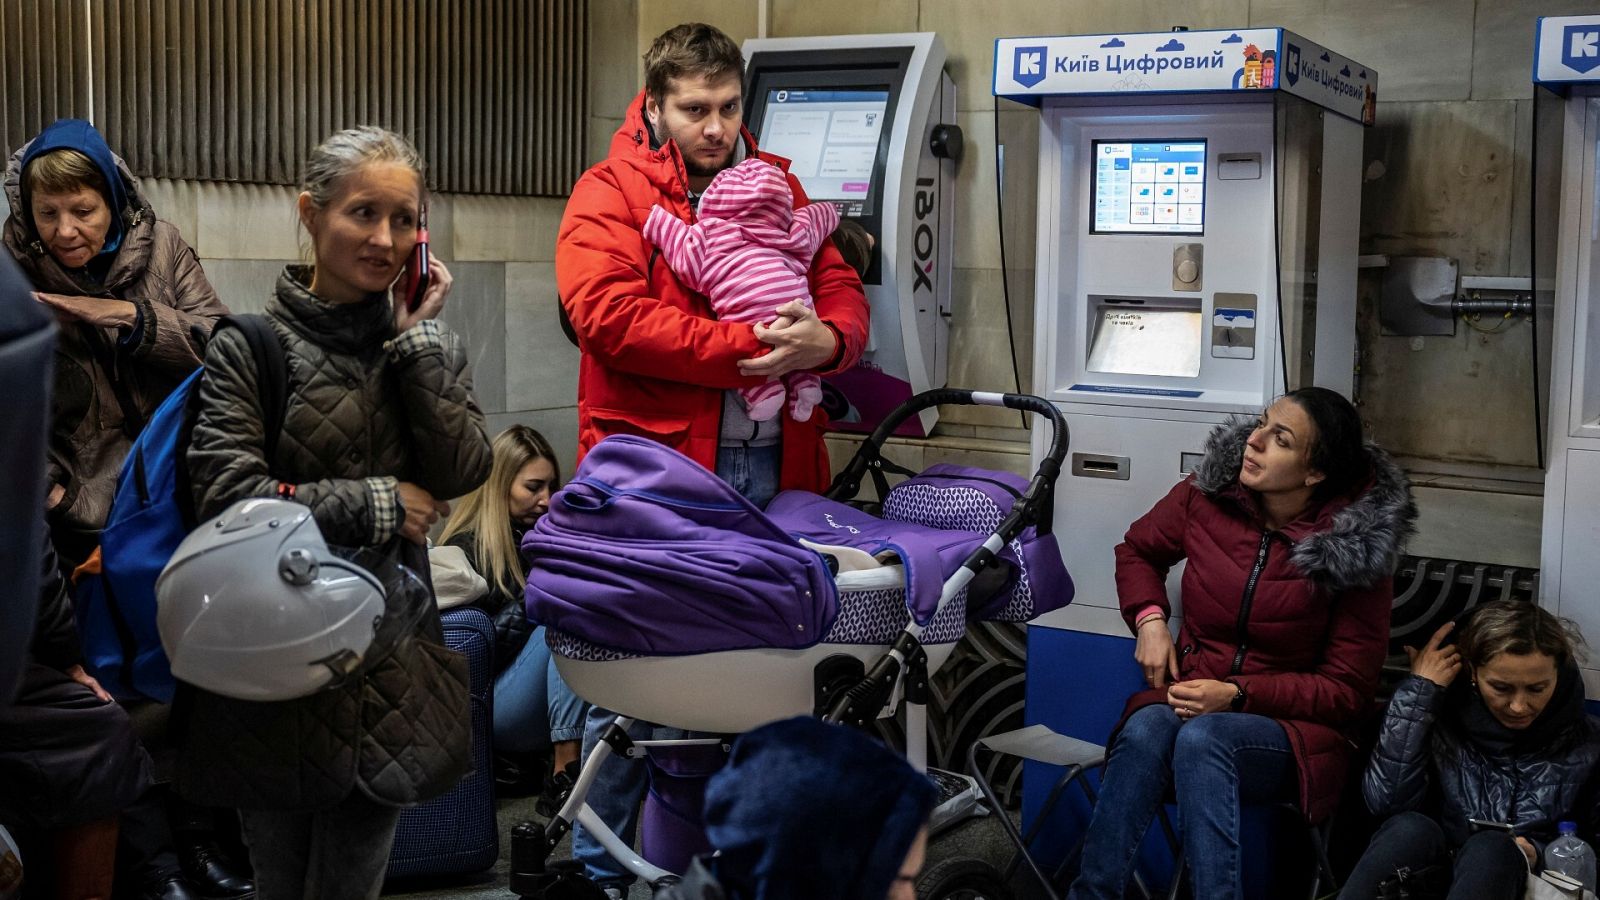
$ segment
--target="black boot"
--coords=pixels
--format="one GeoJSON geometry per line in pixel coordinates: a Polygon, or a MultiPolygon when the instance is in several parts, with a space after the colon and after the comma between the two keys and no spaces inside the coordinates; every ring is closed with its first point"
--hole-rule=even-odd
{"type": "Polygon", "coordinates": [[[544,772],[548,771],[550,764],[549,757],[538,753],[519,753],[505,752],[495,754],[493,765],[497,796],[503,799],[533,796],[540,792],[545,783],[544,772]]]}
{"type": "Polygon", "coordinates": [[[183,873],[197,895],[208,900],[243,900],[254,897],[255,889],[249,868],[240,866],[213,841],[206,835],[184,834],[178,837],[177,853],[183,873]]]}
{"type": "Polygon", "coordinates": [[[568,763],[564,769],[546,778],[543,789],[535,805],[536,812],[547,819],[553,818],[565,803],[571,792],[581,771],[580,763],[575,760],[568,763]]]}

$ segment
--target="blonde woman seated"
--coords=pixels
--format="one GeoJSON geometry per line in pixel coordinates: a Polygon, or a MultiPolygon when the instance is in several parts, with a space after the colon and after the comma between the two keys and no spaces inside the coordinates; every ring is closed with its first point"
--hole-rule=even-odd
{"type": "Polygon", "coordinates": [[[508,764],[515,769],[515,758],[550,753],[554,774],[546,786],[547,799],[554,799],[575,777],[587,706],[566,684],[555,667],[544,639],[544,629],[527,620],[524,602],[525,569],[519,550],[523,534],[547,511],[550,494],[560,485],[558,462],[548,442],[536,429],[516,424],[497,435],[492,444],[493,462],[487,482],[458,502],[441,535],[441,543],[462,548],[469,561],[490,586],[487,596],[473,604],[494,618],[496,634],[495,658],[496,674],[493,725],[496,753],[511,755],[508,764]]]}

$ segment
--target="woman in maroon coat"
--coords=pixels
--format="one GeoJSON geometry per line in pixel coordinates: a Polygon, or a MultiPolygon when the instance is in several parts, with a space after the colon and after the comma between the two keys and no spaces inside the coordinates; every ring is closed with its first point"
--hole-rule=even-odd
{"type": "Polygon", "coordinates": [[[1280,397],[1255,421],[1220,427],[1210,438],[1203,463],[1132,527],[1116,550],[1118,589],[1123,615],[1138,636],[1135,654],[1150,687],[1130,698],[1110,752],[1102,790],[1084,844],[1082,870],[1069,895],[1074,900],[1122,897],[1138,845],[1168,791],[1175,793],[1195,896],[1215,900],[1241,897],[1240,805],[1295,800],[1310,822],[1321,821],[1335,804],[1354,750],[1347,734],[1373,697],[1388,641],[1394,563],[1416,515],[1404,474],[1382,451],[1363,441],[1358,415],[1346,398],[1323,388],[1305,388],[1280,397]],[[1175,642],[1169,629],[1165,579],[1173,565],[1187,560],[1181,584],[1182,624],[1175,642]]]}

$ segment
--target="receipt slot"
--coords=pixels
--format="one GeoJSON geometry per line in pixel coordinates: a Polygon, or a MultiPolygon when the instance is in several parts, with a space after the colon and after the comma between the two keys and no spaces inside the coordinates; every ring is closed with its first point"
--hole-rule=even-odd
{"type": "MultiPolygon", "coordinates": [[[[763,150],[791,159],[791,168],[812,201],[834,203],[843,218],[857,221],[876,241],[863,283],[871,309],[871,336],[860,363],[850,370],[824,380],[824,405],[836,430],[870,432],[888,412],[915,393],[945,386],[954,229],[954,178],[962,147],[953,82],[944,70],[946,51],[935,34],[919,33],[749,40],[744,44],[746,124],[763,150]]],[[[928,435],[937,420],[937,409],[928,409],[906,421],[899,434],[928,435]]]]}
{"type": "Polygon", "coordinates": [[[1373,70],[1287,30],[1259,29],[1009,38],[996,41],[994,87],[996,95],[1035,106],[1041,114],[1034,387],[1064,412],[1074,441],[1070,470],[1056,488],[1056,528],[1078,591],[1074,604],[1034,624],[1081,633],[1129,636],[1117,610],[1113,549],[1127,529],[1194,466],[1212,429],[1234,416],[1255,414],[1279,392],[1307,385],[1324,385],[1349,395],[1353,381],[1362,127],[1371,121],[1378,77],[1373,70]]]}
{"type": "MultiPolygon", "coordinates": [[[[1535,322],[1537,339],[1550,347],[1549,397],[1540,584],[1541,604],[1576,623],[1591,646],[1600,645],[1600,555],[1595,552],[1600,545],[1600,296],[1600,206],[1596,206],[1600,163],[1600,15],[1543,18],[1537,21],[1534,80],[1536,84],[1535,121],[1540,137],[1535,165],[1535,322]]],[[[1600,661],[1592,656],[1583,662],[1586,687],[1600,691],[1600,661]]]]}

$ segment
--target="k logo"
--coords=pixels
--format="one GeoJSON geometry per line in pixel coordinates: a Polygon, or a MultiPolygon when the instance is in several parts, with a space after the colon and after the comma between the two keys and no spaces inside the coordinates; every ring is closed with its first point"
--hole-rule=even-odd
{"type": "Polygon", "coordinates": [[[1568,25],[1564,31],[1562,45],[1562,62],[1570,68],[1580,73],[1587,73],[1600,65],[1600,25],[1592,24],[1568,25]]]}
{"type": "Polygon", "coordinates": [[[1029,47],[1019,47],[1015,49],[1014,80],[1026,88],[1031,88],[1043,81],[1046,76],[1046,64],[1048,56],[1048,48],[1043,46],[1033,46],[1029,47]]]}

